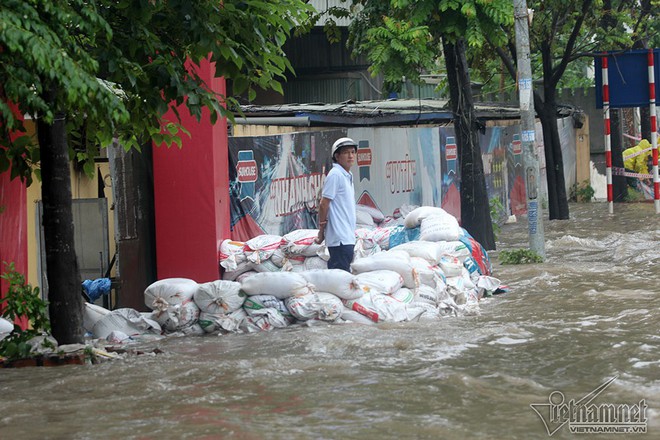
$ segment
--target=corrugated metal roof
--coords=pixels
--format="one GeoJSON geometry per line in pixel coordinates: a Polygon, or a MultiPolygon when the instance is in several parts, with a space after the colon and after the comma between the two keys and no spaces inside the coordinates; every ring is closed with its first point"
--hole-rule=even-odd
{"type": "MultiPolygon", "coordinates": [[[[349,101],[335,104],[317,103],[266,105],[248,105],[242,106],[242,110],[247,118],[252,121],[258,121],[259,117],[269,117],[272,123],[273,117],[304,117],[309,119],[310,125],[368,126],[373,125],[400,125],[449,122],[454,118],[448,100],[430,99],[391,99],[374,101],[349,101]]],[[[518,119],[520,114],[518,107],[500,104],[476,103],[475,108],[478,117],[484,119],[518,119]]]]}
{"type": "MultiPolygon", "coordinates": [[[[319,12],[323,12],[328,10],[329,8],[334,7],[342,8],[346,9],[350,8],[350,2],[343,1],[339,0],[310,0],[308,3],[313,6],[319,12]]],[[[352,20],[349,18],[334,18],[333,18],[338,26],[348,26],[352,20]]],[[[318,23],[319,26],[323,26],[327,19],[329,18],[328,14],[322,14],[318,23]]]]}

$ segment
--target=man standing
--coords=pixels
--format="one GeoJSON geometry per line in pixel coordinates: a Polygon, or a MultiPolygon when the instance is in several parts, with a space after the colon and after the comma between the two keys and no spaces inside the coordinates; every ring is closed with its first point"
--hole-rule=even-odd
{"type": "Polygon", "coordinates": [[[330,255],[328,263],[328,269],[341,269],[350,272],[350,265],[353,259],[355,241],[356,211],[355,194],[352,175],[350,169],[356,159],[357,143],[350,138],[344,137],[334,141],[331,152],[333,163],[333,167],[328,174],[325,180],[322,192],[322,198],[319,208],[319,231],[316,242],[321,243],[324,239],[330,255]]]}

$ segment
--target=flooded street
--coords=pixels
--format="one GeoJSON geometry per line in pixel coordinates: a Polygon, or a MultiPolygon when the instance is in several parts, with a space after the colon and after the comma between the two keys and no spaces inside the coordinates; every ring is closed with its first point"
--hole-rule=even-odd
{"type": "MultiPolygon", "coordinates": [[[[614,205],[615,215],[608,215],[606,203],[570,204],[571,220],[545,222],[547,260],[542,264],[501,266],[497,261],[497,252],[490,253],[495,276],[511,288],[508,293],[481,301],[481,315],[445,318],[435,322],[366,325],[351,324],[288,328],[267,333],[175,338],[145,344],[145,349],[159,348],[163,354],[138,356],[98,365],[0,370],[0,439],[440,439],[540,439],[549,437],[541,417],[529,406],[537,403],[542,412],[551,397],[578,401],[611,378],[618,376],[591,404],[646,405],[647,436],[628,434],[616,438],[660,438],[660,220],[651,203],[614,205]]],[[[498,251],[529,246],[525,219],[502,228],[498,235],[498,251]]],[[[573,438],[568,425],[554,424],[554,438],[573,438]]],[[[580,438],[614,438],[609,435],[583,434],[580,438]]]]}

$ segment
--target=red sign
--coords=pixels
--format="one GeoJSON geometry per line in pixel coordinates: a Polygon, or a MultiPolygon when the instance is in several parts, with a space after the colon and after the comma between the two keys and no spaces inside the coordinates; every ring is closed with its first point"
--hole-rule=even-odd
{"type": "Polygon", "coordinates": [[[456,144],[447,144],[446,147],[446,160],[456,160],[457,158],[457,148],[456,144]]]}
{"type": "Polygon", "coordinates": [[[513,140],[512,143],[513,149],[513,153],[516,154],[521,154],[522,152],[522,142],[518,140],[513,140]]]}
{"type": "Polygon", "coordinates": [[[370,166],[372,162],[372,153],[370,148],[359,148],[357,151],[357,162],[358,166],[370,166]]]}
{"type": "Polygon", "coordinates": [[[246,161],[238,161],[236,166],[237,174],[237,180],[242,183],[248,183],[257,181],[258,173],[257,164],[255,160],[248,160],[246,161]]]}

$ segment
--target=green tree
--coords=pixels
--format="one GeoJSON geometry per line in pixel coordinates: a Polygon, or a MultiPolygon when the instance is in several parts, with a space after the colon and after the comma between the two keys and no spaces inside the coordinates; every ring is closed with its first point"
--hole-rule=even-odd
{"type": "Polygon", "coordinates": [[[475,115],[466,51],[470,48],[484,46],[488,34],[493,41],[507,41],[501,27],[513,24],[513,4],[507,0],[482,1],[478,0],[457,1],[453,0],[392,0],[388,2],[372,0],[353,0],[358,12],[351,27],[351,41],[356,51],[367,53],[372,64],[371,69],[374,74],[383,73],[386,85],[391,90],[400,87],[402,76],[419,83],[421,74],[430,71],[436,71],[443,52],[459,153],[461,172],[461,224],[487,249],[495,249],[495,243],[487,193],[478,133],[481,127],[475,115]]]}
{"type": "Polygon", "coordinates": [[[93,163],[93,151],[116,140],[126,149],[138,148],[148,141],[180,145],[179,135],[186,130],[178,122],[163,120],[165,112],[182,104],[198,119],[202,117],[202,109],[208,109],[212,122],[219,117],[231,117],[237,106],[233,97],[217,95],[196,73],[196,67],[206,61],[214,63],[216,76],[232,80],[235,94],[246,92],[253,98],[256,88],[283,91],[280,82],[291,67],[281,48],[288,37],[307,22],[310,7],[301,0],[262,1],[258,0],[196,0],[70,0],[62,2],[51,0],[4,0],[0,9],[0,173],[9,169],[13,178],[20,177],[29,185],[32,181],[32,169],[40,166],[44,212],[43,218],[49,288],[50,316],[53,335],[59,343],[83,342],[81,283],[74,250],[69,162],[73,156],[84,162],[88,171],[93,163]],[[14,135],[25,131],[21,114],[30,114],[37,119],[37,143],[14,135]],[[74,154],[70,146],[77,141],[83,149],[74,154]]]}
{"type": "MultiPolygon", "coordinates": [[[[557,123],[557,91],[577,75],[584,74],[580,69],[584,64],[584,58],[591,59],[606,50],[623,50],[633,48],[636,41],[652,39],[651,30],[658,23],[651,13],[654,5],[660,4],[657,0],[618,0],[610,1],[588,0],[572,1],[562,0],[540,1],[528,1],[528,7],[534,10],[534,16],[530,30],[530,48],[540,85],[534,88],[534,103],[537,114],[543,127],[550,219],[569,219],[569,212],[563,168],[563,160],[557,123]],[[571,65],[579,68],[571,70],[571,65]]],[[[514,28],[509,28],[508,51],[499,44],[492,45],[506,67],[512,79],[516,79],[516,50],[514,28]]]]}

